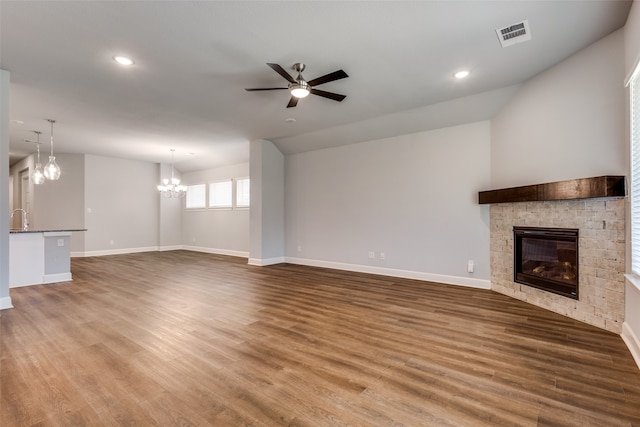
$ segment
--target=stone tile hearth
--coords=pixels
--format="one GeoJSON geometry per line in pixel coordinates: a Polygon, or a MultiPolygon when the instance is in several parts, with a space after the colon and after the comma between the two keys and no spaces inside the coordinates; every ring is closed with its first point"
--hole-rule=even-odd
{"type": "Polygon", "coordinates": [[[625,228],[625,198],[606,198],[557,201],[509,203],[492,204],[490,208],[491,233],[490,237],[491,265],[491,287],[495,291],[615,333],[620,334],[624,317],[625,228]],[[513,282],[513,226],[579,228],[579,301],[513,282]]]}

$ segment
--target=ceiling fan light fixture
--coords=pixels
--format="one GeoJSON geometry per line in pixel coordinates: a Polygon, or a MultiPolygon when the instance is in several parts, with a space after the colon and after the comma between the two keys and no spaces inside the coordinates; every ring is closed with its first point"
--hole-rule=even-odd
{"type": "Polygon", "coordinates": [[[118,63],[122,65],[128,66],[134,64],[134,61],[130,58],[123,56],[114,56],[113,59],[118,63]]]}
{"type": "Polygon", "coordinates": [[[310,93],[310,88],[307,82],[303,81],[299,81],[296,83],[290,83],[289,88],[291,95],[297,98],[302,98],[307,97],[310,93]]]}

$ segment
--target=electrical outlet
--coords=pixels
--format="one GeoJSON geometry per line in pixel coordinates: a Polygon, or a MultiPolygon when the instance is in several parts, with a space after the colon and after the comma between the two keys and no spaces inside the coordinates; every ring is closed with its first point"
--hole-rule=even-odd
{"type": "Polygon", "coordinates": [[[109,244],[112,245],[114,245],[114,240],[110,240],[109,244]]]}
{"type": "Polygon", "coordinates": [[[380,252],[379,255],[379,259],[381,260],[385,260],[386,257],[384,252],[380,252]]]}
{"type": "Polygon", "coordinates": [[[297,250],[299,252],[303,251],[302,250],[302,246],[300,245],[298,245],[297,250]]]}
{"type": "Polygon", "coordinates": [[[368,254],[369,259],[375,259],[375,252],[373,251],[369,251],[368,254]]]}
{"type": "Polygon", "coordinates": [[[469,273],[473,273],[474,271],[474,261],[472,260],[468,260],[467,265],[467,272],[469,273]]]}
{"type": "Polygon", "coordinates": [[[64,247],[64,239],[58,239],[57,242],[57,246],[60,247],[64,247]]]}

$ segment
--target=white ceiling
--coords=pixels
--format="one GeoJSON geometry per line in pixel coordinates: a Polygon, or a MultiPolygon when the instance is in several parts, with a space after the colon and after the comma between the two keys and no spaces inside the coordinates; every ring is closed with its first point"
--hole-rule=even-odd
{"type": "Polygon", "coordinates": [[[631,1],[139,1],[0,1],[0,67],[11,72],[10,113],[10,151],[12,162],[36,150],[34,145],[23,142],[35,130],[43,131],[42,140],[49,142],[49,118],[55,119],[55,151],[113,156],[155,162],[170,162],[170,148],[175,148],[176,168],[183,172],[248,161],[249,140],[272,139],[284,153],[294,153],[490,118],[522,82],[624,25],[631,1]],[[302,99],[296,108],[285,108],[290,96],[287,91],[245,92],[244,87],[286,86],[286,81],[265,64],[273,61],[288,69],[295,61],[308,64],[303,76],[308,80],[342,68],[351,76],[318,88],[347,95],[342,103],[315,96],[302,99]],[[506,48],[500,46],[495,30],[528,18],[533,40],[506,48]],[[114,63],[112,56],[121,54],[133,57],[136,65],[126,68],[114,63]],[[465,67],[473,73],[466,80],[454,81],[452,73],[465,67]]]}

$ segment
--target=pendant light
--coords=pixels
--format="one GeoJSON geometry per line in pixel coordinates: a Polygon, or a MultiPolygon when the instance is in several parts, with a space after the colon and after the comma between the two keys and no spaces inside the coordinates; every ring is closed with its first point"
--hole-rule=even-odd
{"type": "Polygon", "coordinates": [[[48,119],[51,125],[51,137],[50,141],[51,147],[51,153],[49,157],[49,162],[45,165],[44,170],[44,175],[46,179],[51,180],[58,180],[61,174],[61,170],[55,161],[53,149],[53,126],[56,120],[48,119]]]}
{"type": "Polygon", "coordinates": [[[158,192],[159,190],[164,197],[176,198],[180,198],[186,196],[186,186],[180,184],[180,179],[174,177],[174,155],[175,149],[171,149],[172,156],[171,159],[171,179],[163,179],[163,183],[157,186],[158,192]]]}
{"type": "Polygon", "coordinates": [[[42,132],[38,131],[32,131],[37,135],[37,139],[36,143],[37,147],[37,158],[35,167],[34,171],[32,175],[34,182],[34,184],[39,185],[45,183],[45,178],[42,165],[40,161],[40,143],[39,139],[42,132]]]}

